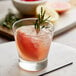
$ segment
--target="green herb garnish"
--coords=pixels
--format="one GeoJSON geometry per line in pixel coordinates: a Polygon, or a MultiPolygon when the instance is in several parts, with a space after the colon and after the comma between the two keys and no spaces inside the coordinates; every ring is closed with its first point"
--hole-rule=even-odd
{"type": "Polygon", "coordinates": [[[39,33],[39,32],[41,28],[45,28],[45,25],[42,25],[43,24],[48,20],[48,18],[50,18],[50,16],[48,16],[47,18],[45,18],[46,11],[45,10],[43,10],[43,7],[41,7],[41,11],[40,14],[38,14],[38,19],[36,21],[34,25],[35,25],[36,32],[39,33]],[[41,25],[42,25],[42,26],[41,25]]]}
{"type": "Polygon", "coordinates": [[[9,12],[6,16],[4,20],[0,23],[0,25],[5,27],[9,29],[12,29],[12,26],[15,21],[19,20],[19,19],[16,15],[9,11],[9,12]]]}

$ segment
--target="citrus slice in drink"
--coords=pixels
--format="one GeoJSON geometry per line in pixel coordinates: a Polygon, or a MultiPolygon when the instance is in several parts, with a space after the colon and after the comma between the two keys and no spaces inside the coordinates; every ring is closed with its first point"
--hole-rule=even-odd
{"type": "Polygon", "coordinates": [[[38,45],[39,47],[38,42],[36,42],[36,40],[32,38],[28,35],[27,35],[23,32],[19,30],[18,29],[16,37],[17,43],[18,49],[19,47],[19,52],[21,55],[20,56],[24,59],[29,60],[33,60],[31,61],[39,59],[38,58],[38,52],[37,54],[38,50],[37,52],[38,48],[38,45]],[[34,41],[35,43],[33,43],[34,41]],[[36,48],[36,46],[37,46],[37,47],[36,48]]]}
{"type": "Polygon", "coordinates": [[[37,16],[41,11],[41,6],[46,12],[45,18],[46,18],[50,16],[49,20],[53,23],[57,21],[59,18],[59,17],[58,13],[54,10],[49,8],[45,5],[41,5],[37,7],[36,12],[37,16]]]}

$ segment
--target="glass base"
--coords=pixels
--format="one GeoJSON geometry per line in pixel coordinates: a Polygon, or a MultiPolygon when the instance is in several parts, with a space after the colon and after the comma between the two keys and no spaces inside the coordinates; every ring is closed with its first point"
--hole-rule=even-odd
{"type": "Polygon", "coordinates": [[[20,58],[19,62],[19,66],[23,69],[29,71],[39,71],[43,69],[47,66],[47,59],[40,61],[36,62],[38,61],[34,62],[28,61],[24,61],[24,60],[20,58]]]}

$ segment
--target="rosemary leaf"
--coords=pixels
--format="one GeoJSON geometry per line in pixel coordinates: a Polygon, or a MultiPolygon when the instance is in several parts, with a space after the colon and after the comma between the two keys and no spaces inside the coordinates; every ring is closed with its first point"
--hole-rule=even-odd
{"type": "Polygon", "coordinates": [[[46,11],[43,11],[42,17],[41,18],[43,22],[44,18],[46,11]]]}
{"type": "Polygon", "coordinates": [[[45,10],[43,10],[43,7],[41,7],[41,11],[40,14],[38,14],[38,19],[36,21],[34,25],[35,25],[36,32],[39,33],[39,32],[41,28],[43,28],[46,27],[44,25],[41,27],[42,24],[44,24],[48,20],[48,18],[50,18],[50,16],[45,19],[45,14],[46,14],[46,11],[45,10]],[[40,28],[41,27],[41,28],[40,28]]]}
{"type": "Polygon", "coordinates": [[[38,14],[38,18],[39,22],[41,22],[41,18],[40,14],[38,14]]]}
{"type": "Polygon", "coordinates": [[[42,18],[43,11],[43,7],[41,7],[41,16],[42,18]]]}
{"type": "Polygon", "coordinates": [[[48,20],[50,17],[51,16],[47,17],[44,21],[44,22],[48,20]]]}
{"type": "Polygon", "coordinates": [[[45,26],[44,25],[40,28],[44,28],[45,26]]]}

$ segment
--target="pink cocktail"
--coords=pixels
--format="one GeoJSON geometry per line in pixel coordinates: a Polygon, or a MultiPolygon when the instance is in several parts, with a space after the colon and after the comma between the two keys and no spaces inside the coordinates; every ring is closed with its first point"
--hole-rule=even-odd
{"type": "Polygon", "coordinates": [[[38,71],[46,67],[47,65],[47,59],[50,47],[50,45],[52,41],[53,32],[53,28],[52,24],[46,23],[47,26],[51,26],[49,28],[45,28],[41,29],[39,33],[37,35],[37,33],[34,27],[33,23],[34,23],[36,19],[34,18],[30,18],[28,19],[24,19],[19,21],[15,23],[13,28],[15,37],[16,44],[17,46],[20,59],[19,65],[21,65],[19,66],[26,70],[33,71],[38,71]],[[26,63],[27,65],[30,67],[26,67],[26,63]],[[33,63],[32,64],[32,65],[29,64],[33,63]],[[32,68],[33,67],[35,68],[32,68]]]}

